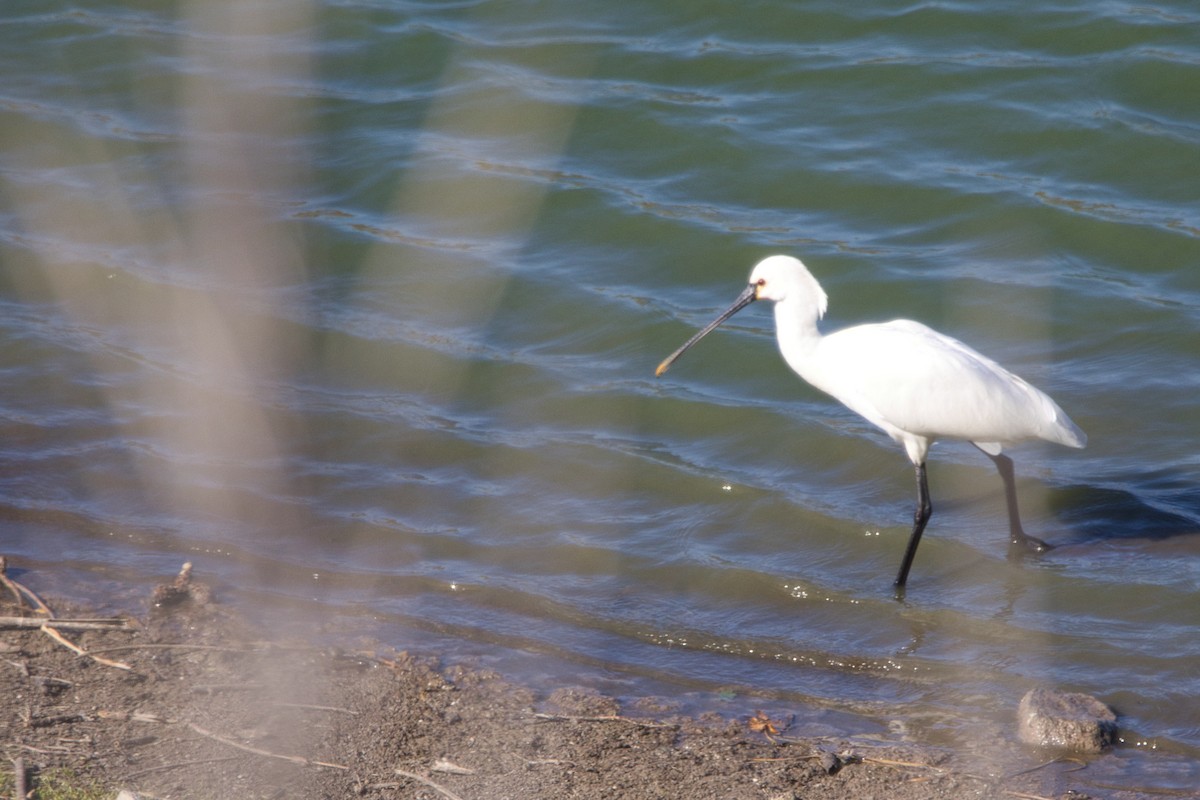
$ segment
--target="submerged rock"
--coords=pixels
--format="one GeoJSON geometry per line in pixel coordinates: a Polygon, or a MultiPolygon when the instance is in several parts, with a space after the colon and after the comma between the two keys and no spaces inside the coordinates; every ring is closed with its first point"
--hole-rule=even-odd
{"type": "Polygon", "coordinates": [[[1094,697],[1080,693],[1065,693],[1042,688],[1029,690],[1021,700],[1018,712],[1018,731],[1020,739],[1025,743],[1088,753],[1100,752],[1115,741],[1117,732],[1116,715],[1107,705],[1094,697]]]}

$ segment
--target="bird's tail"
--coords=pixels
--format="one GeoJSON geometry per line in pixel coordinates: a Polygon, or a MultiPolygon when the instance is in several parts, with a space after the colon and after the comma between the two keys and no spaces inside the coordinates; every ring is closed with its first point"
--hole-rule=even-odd
{"type": "Polygon", "coordinates": [[[1051,422],[1041,434],[1041,438],[1066,446],[1077,448],[1082,448],[1086,446],[1088,438],[1085,432],[1076,425],[1054,402],[1050,400],[1054,412],[1051,422]]]}

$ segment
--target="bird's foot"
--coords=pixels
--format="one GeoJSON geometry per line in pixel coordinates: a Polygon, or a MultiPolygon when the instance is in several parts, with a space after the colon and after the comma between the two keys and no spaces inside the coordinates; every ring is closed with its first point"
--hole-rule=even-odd
{"type": "Polygon", "coordinates": [[[1023,553],[1043,553],[1053,549],[1053,545],[1024,533],[1014,534],[1011,538],[1011,549],[1023,553]]]}

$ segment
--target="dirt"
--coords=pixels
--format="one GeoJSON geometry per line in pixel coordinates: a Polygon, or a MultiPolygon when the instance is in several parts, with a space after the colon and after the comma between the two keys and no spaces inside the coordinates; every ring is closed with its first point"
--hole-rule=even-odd
{"type": "MultiPolygon", "coordinates": [[[[789,737],[786,723],[747,708],[742,716],[689,718],[671,712],[672,704],[653,697],[621,701],[575,686],[522,686],[488,670],[441,662],[437,657],[370,646],[354,651],[320,650],[300,642],[272,641],[228,610],[199,595],[146,613],[123,630],[61,631],[71,642],[112,664],[77,654],[39,629],[0,632],[0,738],[8,787],[12,787],[14,760],[22,758],[35,798],[39,777],[63,766],[114,791],[125,789],[143,798],[417,798],[428,800],[619,798],[826,800],[1087,797],[1077,791],[1048,795],[1037,770],[1005,778],[987,778],[943,750],[848,739],[789,737]]],[[[55,609],[59,618],[87,616],[81,609],[55,609]]],[[[0,613],[29,615],[10,606],[0,613]]]]}

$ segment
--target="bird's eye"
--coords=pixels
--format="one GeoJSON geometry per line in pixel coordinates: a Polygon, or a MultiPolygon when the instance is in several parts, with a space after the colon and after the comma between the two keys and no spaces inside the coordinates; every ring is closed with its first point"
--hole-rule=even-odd
{"type": "Polygon", "coordinates": [[[759,278],[756,283],[759,286],[765,286],[767,282],[765,278],[759,278]]]}

